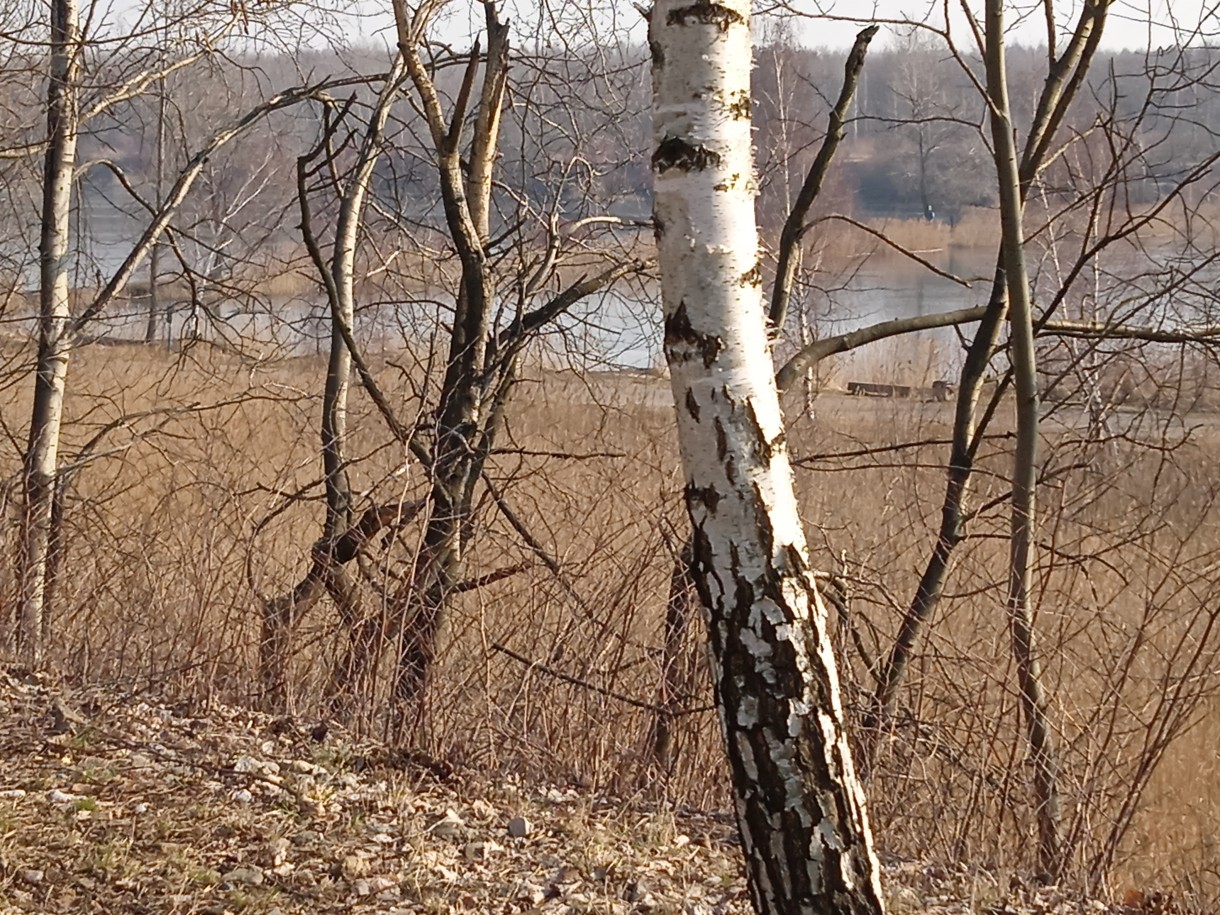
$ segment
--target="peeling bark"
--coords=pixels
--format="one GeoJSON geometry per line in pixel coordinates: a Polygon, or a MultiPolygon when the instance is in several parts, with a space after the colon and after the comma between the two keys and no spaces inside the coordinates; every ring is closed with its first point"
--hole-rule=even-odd
{"type": "Polygon", "coordinates": [[[654,200],[665,319],[665,350],[670,367],[691,522],[694,579],[708,617],[715,694],[726,742],[751,895],[759,913],[881,913],[883,906],[864,801],[842,725],[843,713],[826,615],[808,566],[804,534],[798,517],[772,364],[759,274],[749,113],[750,40],[748,2],[727,3],[657,2],[650,20],[654,89],[654,200]]]}

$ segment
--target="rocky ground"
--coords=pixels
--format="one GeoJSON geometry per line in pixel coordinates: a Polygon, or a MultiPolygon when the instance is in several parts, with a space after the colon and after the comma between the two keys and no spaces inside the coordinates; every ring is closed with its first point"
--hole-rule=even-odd
{"type": "MultiPolygon", "coordinates": [[[[731,819],[723,814],[679,812],[560,787],[441,771],[339,734],[233,708],[190,709],[103,691],[66,693],[48,680],[0,670],[0,913],[409,913],[662,913],[706,915],[749,912],[731,819]]],[[[1171,910],[1156,900],[1129,898],[1127,906],[1072,899],[1052,888],[1037,888],[966,868],[887,860],[884,878],[893,913],[1091,913],[1155,915],[1171,910]]]]}

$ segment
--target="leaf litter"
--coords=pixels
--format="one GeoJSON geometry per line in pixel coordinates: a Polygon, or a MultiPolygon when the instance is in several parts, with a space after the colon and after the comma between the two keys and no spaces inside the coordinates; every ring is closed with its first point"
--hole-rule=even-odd
{"type": "MultiPolygon", "coordinates": [[[[210,915],[316,913],[427,913],[600,913],[604,915],[736,915],[752,911],[741,874],[740,849],[730,815],[691,811],[500,776],[442,772],[332,728],[306,729],[289,720],[215,703],[203,709],[96,688],[66,694],[53,680],[9,668],[0,677],[0,913],[161,913],[210,915]]],[[[995,915],[1161,915],[1141,898],[1136,905],[1110,905],[966,868],[884,859],[883,876],[891,913],[991,913],[995,915]]]]}

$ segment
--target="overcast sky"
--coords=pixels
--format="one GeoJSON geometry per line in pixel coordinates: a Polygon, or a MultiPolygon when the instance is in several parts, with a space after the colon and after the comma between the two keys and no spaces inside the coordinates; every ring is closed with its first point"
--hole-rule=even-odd
{"type": "MultiPolygon", "coordinates": [[[[1175,35],[1191,35],[1198,44],[1206,37],[1211,42],[1217,41],[1219,25],[1214,0],[1120,0],[1111,12],[1106,28],[1106,47],[1140,49],[1175,44],[1175,35]],[[1208,9],[1202,34],[1196,34],[1203,9],[1208,9]]],[[[847,45],[866,19],[889,20],[915,19],[942,24],[944,3],[913,0],[836,0],[822,5],[831,16],[854,17],[854,21],[806,21],[801,30],[805,42],[817,45],[847,45]]],[[[1015,39],[1028,44],[1045,44],[1046,24],[1042,3],[1026,1],[1010,3],[1008,18],[1013,27],[1015,39]]],[[[1055,4],[1057,25],[1061,33],[1068,29],[1081,8],[1080,0],[1058,0],[1055,4]]],[[[970,38],[959,15],[951,25],[958,40],[965,44],[970,38]]],[[[796,8],[812,10],[811,0],[797,0],[796,8]]],[[[982,4],[971,0],[970,7],[981,11],[982,4]]],[[[952,1],[949,5],[956,12],[960,4],[952,1]]]]}
{"type": "MultiPolygon", "coordinates": [[[[952,8],[951,34],[962,49],[969,49],[973,42],[959,0],[831,0],[756,0],[754,9],[792,23],[799,41],[810,47],[847,47],[861,27],[876,21],[884,27],[875,48],[899,40],[905,20],[927,22],[943,28],[945,6],[952,8]]],[[[511,19],[517,44],[559,44],[572,37],[579,41],[593,29],[603,35],[629,36],[631,41],[643,43],[645,30],[639,8],[652,0],[503,0],[502,18],[511,19]]],[[[1110,50],[1166,47],[1179,43],[1220,45],[1220,0],[1117,0],[1107,23],[1104,46],[1110,50]]],[[[337,38],[350,44],[381,44],[389,47],[394,41],[390,0],[319,0],[316,9],[329,9],[324,21],[299,20],[300,38],[309,45],[324,46],[337,38]]],[[[472,30],[482,32],[481,4],[467,0],[450,0],[431,35],[459,46],[470,43],[472,30]]],[[[1012,41],[1033,45],[1046,43],[1046,21],[1041,0],[1010,0],[1007,16],[1012,41]]],[[[129,24],[150,9],[144,0],[100,0],[119,18],[110,26],[129,24]]],[[[1083,0],[1053,0],[1058,33],[1065,36],[1078,14],[1083,0]]],[[[966,0],[981,19],[982,0],[966,0]]]]}
{"type": "MultiPolygon", "coordinates": [[[[759,0],[754,7],[759,10],[786,8],[800,13],[776,12],[795,23],[798,37],[808,46],[848,46],[859,29],[874,20],[883,24],[882,42],[894,41],[903,20],[925,21],[943,26],[944,0],[759,0]]],[[[1118,0],[1107,24],[1105,46],[1110,49],[1141,49],[1173,45],[1178,41],[1220,44],[1219,0],[1118,0]]],[[[525,33],[542,37],[546,31],[574,34],[583,22],[597,22],[602,28],[629,29],[636,40],[643,40],[643,22],[633,0],[550,0],[543,13],[537,0],[506,0],[504,18],[513,19],[519,41],[525,33]]],[[[1029,44],[1046,44],[1046,20],[1040,0],[1014,0],[1009,5],[1008,19],[1014,41],[1029,44]]],[[[389,0],[356,0],[346,8],[359,13],[347,35],[372,40],[389,40],[389,0]]],[[[445,38],[457,42],[467,38],[471,11],[481,26],[480,4],[451,0],[443,33],[445,38]]],[[[1064,35],[1078,14],[1082,0],[1054,0],[1057,28],[1064,35]]],[[[948,1],[955,14],[950,26],[956,41],[968,48],[972,42],[957,0],[948,1]]],[[[968,0],[981,17],[982,0],[968,0]]]]}

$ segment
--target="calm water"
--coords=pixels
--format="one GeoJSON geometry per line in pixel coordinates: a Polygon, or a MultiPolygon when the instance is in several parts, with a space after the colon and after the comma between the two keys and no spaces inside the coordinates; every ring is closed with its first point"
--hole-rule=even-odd
{"type": "MultiPolygon", "coordinates": [[[[808,333],[821,337],[847,332],[882,320],[951,311],[985,303],[995,256],[984,249],[951,250],[927,253],[926,257],[940,269],[969,282],[967,286],[936,274],[915,262],[892,255],[847,261],[810,276],[792,302],[792,315],[803,312],[808,333]]],[[[226,343],[263,357],[317,353],[327,348],[328,316],[321,298],[312,295],[253,302],[226,302],[205,310],[171,300],[169,318],[161,322],[160,339],[169,345],[191,337],[226,343]]],[[[562,319],[538,343],[554,360],[583,368],[612,367],[646,368],[660,364],[660,307],[656,290],[635,288],[591,297],[562,319]]],[[[1083,277],[1065,308],[1070,316],[1087,316],[1096,301],[1121,308],[1131,301],[1131,315],[1119,313],[1120,320],[1154,324],[1187,314],[1192,321],[1213,312],[1215,270],[1210,270],[1172,295],[1155,297],[1155,321],[1148,320],[1150,295],[1177,269],[1172,254],[1118,253],[1100,272],[1083,277]]],[[[858,352],[834,357],[834,369],[867,377],[920,378],[949,375],[961,363],[962,349],[957,329],[947,328],[870,345],[858,352]]],[[[357,316],[356,334],[370,352],[391,351],[426,340],[435,327],[439,305],[433,299],[364,305],[357,316]]],[[[96,272],[113,270],[130,248],[133,232],[113,210],[87,213],[89,251],[80,260],[81,282],[88,282],[96,272]]],[[[122,339],[144,339],[148,300],[136,297],[116,303],[91,329],[96,335],[122,339]]],[[[1054,263],[1044,258],[1034,263],[1035,288],[1058,286],[1054,263]]],[[[10,335],[33,332],[32,317],[17,310],[2,318],[10,335]]],[[[800,323],[794,316],[777,351],[781,360],[793,350],[800,323]]],[[[138,273],[138,282],[147,278],[147,265],[138,273]]]]}

